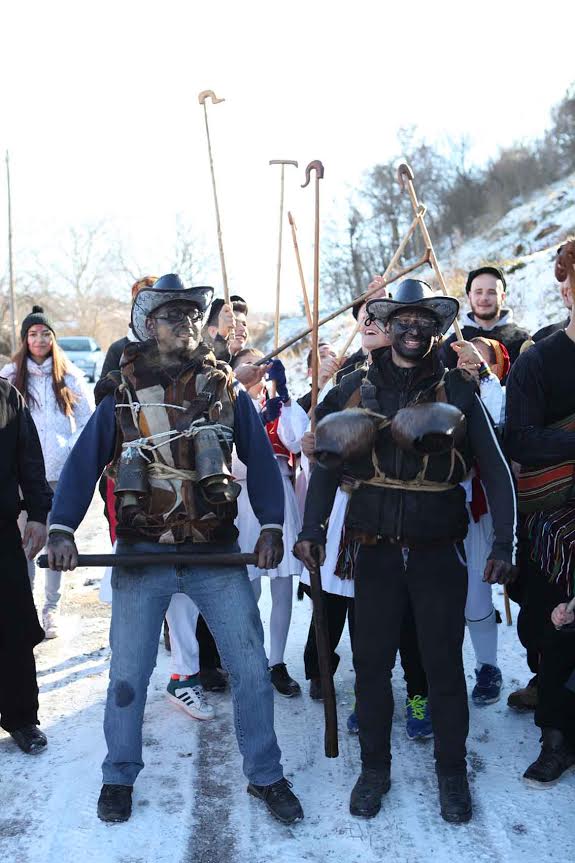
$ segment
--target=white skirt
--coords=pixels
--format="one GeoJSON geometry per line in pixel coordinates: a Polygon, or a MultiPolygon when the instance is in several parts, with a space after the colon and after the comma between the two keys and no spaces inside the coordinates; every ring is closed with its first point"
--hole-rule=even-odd
{"type": "MultiPolygon", "coordinates": [[[[265,575],[271,578],[280,577],[299,576],[302,570],[302,563],[292,555],[292,550],[301,529],[301,520],[291,479],[288,475],[282,475],[284,490],[285,510],[283,530],[284,556],[278,568],[271,570],[262,570],[254,566],[248,566],[248,573],[251,580],[265,575]]],[[[261,526],[250,504],[246,480],[238,480],[242,488],[238,501],[238,515],[235,522],[239,532],[238,542],[242,553],[252,553],[261,532],[261,526]]]]}
{"type": "MultiPolygon", "coordinates": [[[[343,530],[349,495],[338,488],[335,497],[332,511],[330,515],[327,535],[326,550],[326,559],[324,564],[321,568],[321,578],[322,588],[325,592],[350,598],[354,598],[354,581],[350,579],[342,579],[335,573],[341,536],[343,530]]],[[[299,581],[309,586],[310,582],[309,572],[304,568],[299,581]]]]}

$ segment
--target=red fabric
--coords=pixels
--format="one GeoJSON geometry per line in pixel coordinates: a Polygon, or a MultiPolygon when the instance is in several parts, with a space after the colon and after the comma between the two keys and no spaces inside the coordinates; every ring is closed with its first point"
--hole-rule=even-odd
{"type": "Polygon", "coordinates": [[[288,463],[292,468],[294,465],[294,455],[285,446],[281,440],[278,433],[279,417],[271,422],[266,424],[265,428],[273,448],[274,454],[284,456],[288,458],[288,463]]]}
{"type": "Polygon", "coordinates": [[[114,491],[115,485],[114,481],[108,477],[106,480],[106,501],[105,503],[107,512],[111,542],[114,544],[116,540],[116,533],[117,523],[116,510],[115,506],[116,502],[114,491]]]}
{"type": "Polygon", "coordinates": [[[473,518],[476,523],[480,520],[481,516],[488,512],[488,506],[483,486],[480,477],[479,468],[477,464],[475,464],[475,474],[472,479],[472,497],[470,507],[473,518]]]}

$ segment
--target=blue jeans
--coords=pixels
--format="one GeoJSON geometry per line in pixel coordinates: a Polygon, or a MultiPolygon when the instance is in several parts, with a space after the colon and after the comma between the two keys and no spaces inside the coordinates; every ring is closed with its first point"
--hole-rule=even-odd
{"type": "MultiPolygon", "coordinates": [[[[104,724],[108,753],[102,765],[104,784],[132,785],[144,765],[142,758],[142,724],[149,680],[155,665],[163,619],[173,593],[185,593],[196,603],[214,637],[231,681],[236,736],[243,759],[243,770],[249,781],[258,785],[269,785],[282,778],[281,754],[273,727],[273,694],[263,642],[263,630],[258,609],[245,567],[211,567],[206,548],[206,565],[193,567],[163,564],[132,568],[115,566],[112,576],[113,601],[112,605],[111,638],[112,656],[104,724]]],[[[144,542],[133,544],[118,542],[117,552],[144,552],[152,554],[184,550],[179,546],[144,542]]],[[[239,551],[234,545],[217,551],[239,551]]],[[[204,551],[195,546],[193,552],[204,551]]]]}

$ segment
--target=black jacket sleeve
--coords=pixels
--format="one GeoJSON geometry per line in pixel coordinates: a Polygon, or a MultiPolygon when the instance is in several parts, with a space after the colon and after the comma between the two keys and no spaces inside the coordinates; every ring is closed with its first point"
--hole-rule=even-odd
{"type": "Polygon", "coordinates": [[[326,469],[316,464],[311,472],[306,498],[302,529],[297,540],[307,540],[325,546],[327,533],[327,523],[332,510],[335,496],[341,477],[341,472],[326,469]]]}
{"type": "Polygon", "coordinates": [[[507,451],[510,457],[521,464],[535,467],[555,464],[575,458],[575,432],[545,427],[545,394],[540,357],[533,350],[522,354],[512,368],[506,388],[506,409],[505,442],[507,451]]]}
{"type": "Polygon", "coordinates": [[[494,542],[489,558],[515,564],[516,550],[517,512],[515,489],[510,467],[499,445],[494,427],[489,415],[479,396],[475,394],[470,412],[467,416],[467,427],[472,450],[479,464],[481,479],[485,486],[494,528],[494,542]]]}
{"type": "Polygon", "coordinates": [[[52,490],[46,479],[45,472],[45,466],[40,442],[34,422],[20,394],[13,388],[10,399],[14,399],[18,422],[17,448],[18,480],[23,496],[22,508],[27,512],[29,520],[45,524],[51,508],[52,498],[52,490]]]}

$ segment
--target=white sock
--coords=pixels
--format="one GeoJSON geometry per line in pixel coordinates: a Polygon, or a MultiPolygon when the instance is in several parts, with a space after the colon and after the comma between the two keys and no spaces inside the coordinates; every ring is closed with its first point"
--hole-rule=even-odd
{"type": "Polygon", "coordinates": [[[269,663],[270,667],[284,662],[284,653],[291,620],[293,587],[292,586],[292,576],[271,578],[270,585],[272,600],[272,605],[270,619],[270,652],[269,663]]]}
{"type": "Polygon", "coordinates": [[[480,620],[466,620],[471,640],[474,648],[476,659],[476,667],[479,671],[483,664],[488,664],[497,667],[497,654],[498,634],[495,610],[493,607],[491,613],[486,617],[480,620]]]}

